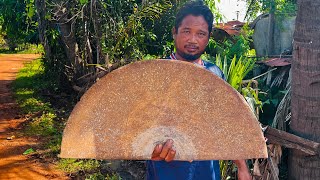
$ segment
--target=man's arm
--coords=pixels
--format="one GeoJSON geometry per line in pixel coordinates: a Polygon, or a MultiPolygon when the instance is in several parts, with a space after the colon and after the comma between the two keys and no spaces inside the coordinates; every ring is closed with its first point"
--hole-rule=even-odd
{"type": "Polygon", "coordinates": [[[238,180],[251,180],[252,178],[249,172],[249,169],[248,168],[245,160],[236,160],[233,162],[237,165],[238,169],[238,180]]]}

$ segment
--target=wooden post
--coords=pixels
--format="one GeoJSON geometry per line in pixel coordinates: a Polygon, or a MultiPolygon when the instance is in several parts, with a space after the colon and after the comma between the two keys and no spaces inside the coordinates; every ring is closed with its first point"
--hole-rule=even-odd
{"type": "Polygon", "coordinates": [[[269,17],[268,34],[268,53],[267,53],[268,55],[273,54],[274,48],[274,32],[275,16],[275,4],[274,0],[270,1],[270,10],[269,17]]]}

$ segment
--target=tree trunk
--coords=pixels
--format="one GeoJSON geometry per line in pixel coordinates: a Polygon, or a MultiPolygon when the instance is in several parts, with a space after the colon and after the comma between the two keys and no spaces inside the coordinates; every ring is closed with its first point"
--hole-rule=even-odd
{"type": "MultiPolygon", "coordinates": [[[[80,77],[84,74],[82,64],[83,62],[79,54],[79,48],[77,42],[76,43],[75,30],[74,24],[73,21],[75,20],[70,19],[69,15],[70,11],[69,7],[66,4],[59,7],[56,12],[56,18],[58,19],[57,24],[59,27],[61,37],[64,44],[64,47],[68,60],[70,63],[73,71],[72,80],[74,82],[80,77]]],[[[67,4],[71,7],[72,5],[67,4]]]]}
{"type": "Polygon", "coordinates": [[[274,34],[275,18],[275,4],[274,0],[270,1],[270,11],[269,16],[268,33],[268,51],[267,55],[270,55],[275,54],[274,51],[274,34]]]}
{"type": "MultiPolygon", "coordinates": [[[[296,22],[296,27],[294,35],[294,56],[292,66],[292,118],[290,126],[292,133],[299,136],[316,142],[320,142],[320,15],[319,11],[320,7],[320,0],[298,0],[298,12],[296,22]]],[[[289,155],[289,180],[313,180],[320,179],[320,160],[319,156],[310,156],[296,150],[292,150],[289,155]]]]}
{"type": "Polygon", "coordinates": [[[47,23],[45,18],[46,12],[46,4],[45,0],[36,0],[35,3],[36,8],[38,17],[38,25],[39,39],[44,48],[45,52],[45,56],[47,60],[48,59],[51,57],[51,51],[46,34],[45,34],[47,27],[47,23]]]}

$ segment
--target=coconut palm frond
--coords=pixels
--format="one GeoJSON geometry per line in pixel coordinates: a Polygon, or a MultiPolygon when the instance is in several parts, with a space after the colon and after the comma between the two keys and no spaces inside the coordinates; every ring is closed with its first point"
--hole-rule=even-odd
{"type": "MultiPolygon", "coordinates": [[[[268,71],[257,76],[252,78],[252,80],[255,80],[260,78],[269,74],[273,71],[277,70],[277,68],[273,68],[275,69],[269,69],[268,71]]],[[[265,79],[264,78],[264,80],[265,80],[265,79]]]]}
{"type": "Polygon", "coordinates": [[[285,79],[287,72],[288,74],[288,69],[286,68],[282,68],[277,74],[273,81],[272,82],[270,86],[270,88],[277,87],[279,87],[285,79]]]}
{"type": "Polygon", "coordinates": [[[152,20],[160,18],[160,16],[163,12],[172,7],[173,6],[169,3],[159,4],[160,3],[156,3],[152,4],[149,4],[145,5],[140,8],[137,8],[135,9],[133,14],[129,16],[128,25],[127,23],[127,28],[131,29],[134,28],[134,24],[135,24],[143,19],[148,19],[152,20]]]}
{"type": "Polygon", "coordinates": [[[273,120],[272,127],[285,131],[286,131],[286,118],[290,111],[291,97],[291,87],[286,93],[282,100],[281,101],[277,109],[275,116],[273,120]]]}
{"type": "Polygon", "coordinates": [[[290,67],[287,83],[286,85],[286,89],[289,89],[291,87],[292,75],[292,71],[290,67]]]}
{"type": "MultiPolygon", "coordinates": [[[[267,74],[266,79],[266,85],[269,86],[270,86],[270,85],[272,81],[273,72],[271,72],[267,74]]],[[[271,66],[268,70],[268,71],[271,70],[271,66]]]]}
{"type": "Polygon", "coordinates": [[[153,20],[155,18],[160,18],[160,15],[169,8],[173,6],[169,3],[171,2],[167,2],[163,4],[156,3],[149,5],[144,6],[139,12],[138,10],[137,17],[140,18],[145,18],[153,20]]]}
{"type": "Polygon", "coordinates": [[[272,127],[285,131],[286,131],[286,128],[287,124],[291,117],[290,109],[291,101],[291,70],[289,73],[289,76],[286,87],[287,87],[286,92],[277,109],[275,116],[273,120],[272,127]]]}

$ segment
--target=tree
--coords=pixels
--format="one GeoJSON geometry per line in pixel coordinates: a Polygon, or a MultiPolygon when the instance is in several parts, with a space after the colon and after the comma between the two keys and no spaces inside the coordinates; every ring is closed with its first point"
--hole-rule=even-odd
{"type": "Polygon", "coordinates": [[[33,43],[37,42],[37,26],[35,18],[36,18],[35,14],[34,1],[32,0],[18,0],[14,1],[10,0],[2,0],[0,3],[0,32],[4,34],[4,38],[11,51],[15,49],[19,44],[28,43],[28,42],[33,43]]]}
{"type": "Polygon", "coordinates": [[[283,17],[293,15],[295,15],[296,7],[296,0],[245,0],[247,3],[247,10],[245,19],[250,20],[254,20],[260,12],[261,13],[273,13],[277,16],[283,17]]]}
{"type": "MultiPolygon", "coordinates": [[[[319,11],[320,5],[320,1],[316,0],[298,0],[298,13],[296,21],[296,26],[294,36],[294,56],[292,66],[292,117],[290,127],[292,133],[299,136],[316,142],[320,142],[320,37],[320,15],[319,11]]],[[[289,155],[289,180],[299,179],[310,180],[320,179],[320,161],[319,154],[316,156],[308,156],[296,150],[292,150],[289,155]]]]}
{"type": "Polygon", "coordinates": [[[49,1],[47,0],[35,0],[38,18],[38,22],[39,38],[45,49],[45,58],[44,63],[46,74],[55,74],[62,87],[66,87],[64,82],[71,82],[67,85],[72,85],[73,89],[83,92],[99,77],[120,66],[134,61],[142,59],[145,54],[148,54],[147,44],[152,44],[156,41],[156,37],[153,31],[155,20],[159,19],[164,12],[171,8],[173,3],[166,0],[154,1],[118,0],[119,1],[107,0],[103,1],[99,0],[64,1],[58,0],[49,1]],[[149,22],[147,27],[146,22],[149,22]]]}

